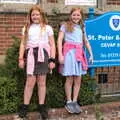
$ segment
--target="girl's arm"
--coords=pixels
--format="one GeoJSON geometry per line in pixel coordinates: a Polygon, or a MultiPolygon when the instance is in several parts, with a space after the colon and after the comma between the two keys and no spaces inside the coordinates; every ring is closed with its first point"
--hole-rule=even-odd
{"type": "Polygon", "coordinates": [[[89,61],[92,63],[93,63],[93,55],[90,43],[89,42],[86,37],[85,39],[84,37],[84,43],[86,47],[87,48],[90,55],[89,61]]]}
{"type": "Polygon", "coordinates": [[[22,29],[22,35],[20,44],[19,53],[19,59],[23,59],[24,57],[25,45],[25,28],[26,30],[25,25],[22,29]]]}
{"type": "Polygon", "coordinates": [[[55,45],[54,36],[52,35],[53,36],[49,36],[49,40],[50,48],[50,58],[51,58],[55,59],[56,49],[55,50],[55,45]]]}
{"type": "Polygon", "coordinates": [[[87,48],[90,55],[91,56],[93,56],[92,51],[90,44],[88,40],[84,40],[86,41],[84,42],[86,47],[87,48]]]}
{"type": "Polygon", "coordinates": [[[24,54],[25,48],[24,41],[24,37],[23,35],[20,43],[19,54],[19,59],[24,59],[24,54]]]}
{"type": "Polygon", "coordinates": [[[58,49],[58,58],[60,63],[63,64],[64,62],[64,60],[62,52],[62,44],[64,37],[64,32],[60,31],[58,37],[57,45],[58,49]]]}
{"type": "Polygon", "coordinates": [[[20,68],[24,68],[24,56],[25,46],[25,42],[24,38],[25,40],[25,35],[22,35],[20,44],[19,53],[19,66],[20,68]]]}
{"type": "Polygon", "coordinates": [[[50,55],[49,64],[50,72],[52,75],[52,69],[55,68],[55,53],[56,55],[55,43],[53,35],[51,36],[49,36],[49,40],[50,48],[50,55]]]}

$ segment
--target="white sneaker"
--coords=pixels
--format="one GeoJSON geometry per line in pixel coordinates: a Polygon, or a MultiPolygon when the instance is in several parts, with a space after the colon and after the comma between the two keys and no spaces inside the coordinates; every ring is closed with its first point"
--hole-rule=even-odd
{"type": "Polygon", "coordinates": [[[82,109],[81,109],[79,104],[77,102],[73,102],[73,107],[76,114],[78,114],[82,112],[82,109]]]}
{"type": "Polygon", "coordinates": [[[70,103],[66,103],[65,107],[68,112],[71,113],[75,113],[74,106],[73,107],[73,102],[68,102],[70,103]]]}

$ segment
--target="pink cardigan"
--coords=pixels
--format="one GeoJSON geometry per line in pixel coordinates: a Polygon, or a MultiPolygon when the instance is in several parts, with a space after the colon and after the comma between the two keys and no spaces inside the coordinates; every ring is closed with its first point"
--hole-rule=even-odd
{"type": "Polygon", "coordinates": [[[27,74],[32,75],[33,75],[34,68],[34,64],[35,60],[34,62],[33,48],[38,47],[38,61],[40,62],[44,62],[44,54],[43,47],[47,52],[50,57],[50,47],[48,43],[41,43],[39,44],[27,44],[26,50],[27,49],[29,48],[27,59],[27,69],[26,67],[27,71],[27,74]]]}
{"type": "Polygon", "coordinates": [[[63,52],[64,57],[68,51],[75,48],[76,49],[75,56],[77,61],[81,61],[82,63],[83,70],[87,70],[88,69],[88,65],[87,61],[83,48],[83,44],[74,43],[68,42],[66,42],[64,43],[63,52]]]}

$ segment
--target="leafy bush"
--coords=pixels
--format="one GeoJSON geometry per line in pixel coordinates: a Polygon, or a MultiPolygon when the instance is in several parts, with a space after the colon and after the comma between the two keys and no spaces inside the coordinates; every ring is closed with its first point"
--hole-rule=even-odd
{"type": "Polygon", "coordinates": [[[19,100],[18,93],[17,95],[17,90],[16,81],[13,79],[8,78],[4,77],[0,77],[0,114],[7,113],[15,112],[17,108],[17,104],[19,100]]]}
{"type": "Polygon", "coordinates": [[[99,97],[96,97],[99,95],[96,95],[96,86],[97,88],[96,82],[93,78],[92,80],[89,75],[87,75],[83,77],[80,91],[79,95],[80,97],[79,96],[79,101],[81,105],[85,105],[95,103],[97,101],[99,101],[99,97]]]}
{"type": "Polygon", "coordinates": [[[8,75],[8,73],[4,64],[0,64],[0,77],[3,77],[8,75]]]}
{"type": "Polygon", "coordinates": [[[22,79],[26,78],[25,77],[25,74],[23,73],[25,73],[23,69],[19,69],[18,64],[18,55],[19,51],[20,39],[18,39],[18,38],[14,36],[12,37],[14,41],[12,46],[9,48],[8,49],[6,53],[5,63],[5,67],[7,71],[9,77],[13,78],[17,78],[15,77],[22,79]]]}
{"type": "Polygon", "coordinates": [[[63,77],[59,74],[57,69],[59,67],[56,67],[56,69],[53,70],[53,74],[51,76],[50,73],[47,77],[47,98],[46,96],[47,103],[49,107],[54,107],[52,108],[60,107],[64,106],[65,94],[64,90],[64,86],[65,78],[63,77]]]}

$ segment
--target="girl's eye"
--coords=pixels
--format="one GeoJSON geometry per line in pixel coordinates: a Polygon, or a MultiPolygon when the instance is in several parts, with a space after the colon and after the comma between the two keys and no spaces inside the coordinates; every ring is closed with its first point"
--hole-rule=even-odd
{"type": "Polygon", "coordinates": [[[32,16],[39,16],[41,14],[32,14],[32,16]]]}
{"type": "Polygon", "coordinates": [[[36,14],[36,16],[39,16],[41,14],[36,14]]]}
{"type": "Polygon", "coordinates": [[[73,14],[73,16],[81,16],[78,14],[73,14]]]}

